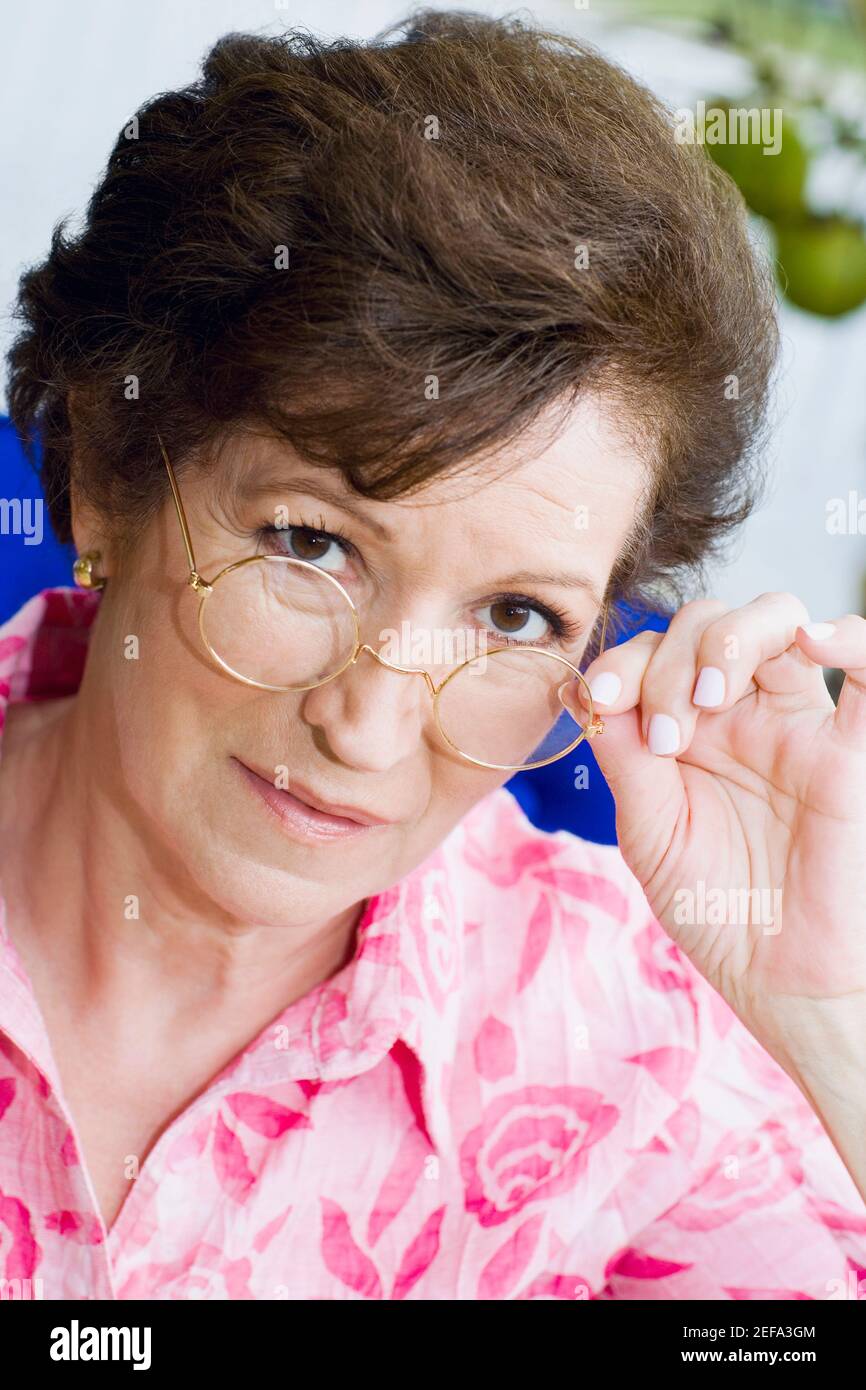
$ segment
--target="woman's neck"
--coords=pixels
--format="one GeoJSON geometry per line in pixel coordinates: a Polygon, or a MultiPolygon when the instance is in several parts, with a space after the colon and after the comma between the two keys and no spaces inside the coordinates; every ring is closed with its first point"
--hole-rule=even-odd
{"type": "Polygon", "coordinates": [[[38,994],[49,990],[74,1015],[134,1020],[138,1028],[148,1009],[180,1034],[207,1011],[211,1018],[225,1017],[249,1040],[274,1016],[351,960],[363,902],[325,923],[268,925],[243,920],[210,899],[192,879],[170,845],[161,843],[147,819],[137,814],[105,753],[106,736],[77,696],[40,703],[9,706],[0,754],[0,888],[6,900],[7,929],[38,994]]]}

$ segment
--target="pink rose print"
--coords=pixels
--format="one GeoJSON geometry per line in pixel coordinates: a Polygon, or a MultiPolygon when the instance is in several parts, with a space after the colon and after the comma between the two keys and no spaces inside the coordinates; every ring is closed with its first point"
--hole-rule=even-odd
{"type": "Polygon", "coordinates": [[[866,1235],[866,1213],[856,1213],[843,1207],[834,1201],[819,1196],[807,1198],[807,1206],[812,1216],[829,1229],[841,1232],[849,1232],[866,1235]]]}
{"type": "Polygon", "coordinates": [[[356,953],[358,957],[362,955],[368,942],[373,939],[368,934],[375,928],[381,928],[394,912],[400,901],[400,888],[393,886],[368,899],[356,932],[360,945],[356,953]]]}
{"type": "Polygon", "coordinates": [[[466,1210],[474,1212],[482,1226],[492,1226],[511,1218],[530,1202],[550,1198],[573,1188],[585,1169],[589,1149],[612,1130],[620,1114],[615,1106],[604,1104],[600,1092],[572,1086],[547,1087],[536,1084],[498,1097],[487,1106],[480,1124],[467,1135],[461,1147],[461,1173],[464,1181],[466,1210]]]}
{"type": "Polygon", "coordinates": [[[558,892],[578,898],[582,906],[596,905],[619,923],[626,924],[629,914],[628,899],[615,882],[607,878],[565,867],[535,871],[534,878],[553,885],[558,892]]]}
{"type": "Polygon", "coordinates": [[[316,1026],[318,1033],[318,1055],[323,1062],[344,1050],[347,1045],[342,1026],[348,1017],[347,995],[345,990],[324,985],[320,988],[319,1001],[316,1012],[316,1026]]]}
{"type": "Polygon", "coordinates": [[[18,634],[0,639],[0,663],[6,663],[23,648],[26,646],[26,639],[18,634]]]}
{"type": "Polygon", "coordinates": [[[290,1203],[270,1221],[265,1224],[253,1239],[253,1248],[258,1254],[266,1250],[284,1225],[293,1208],[290,1203]]]}
{"type": "Polygon", "coordinates": [[[232,1132],[218,1114],[216,1118],[213,1147],[213,1162],[216,1175],[224,1192],[231,1198],[240,1203],[246,1202],[255,1183],[255,1175],[249,1167],[243,1146],[237,1135],[232,1132]]]}
{"type": "Polygon", "coordinates": [[[592,1296],[590,1283],[582,1275],[561,1274],[546,1272],[537,1277],[526,1289],[516,1296],[518,1300],[543,1299],[584,1300],[592,1296]]]}
{"type": "Polygon", "coordinates": [[[518,972],[517,993],[521,992],[531,981],[541,964],[547,951],[552,929],[552,910],[548,895],[541,893],[529,920],[518,972]]]}
{"type": "Polygon", "coordinates": [[[523,1223],[504,1243],[482,1269],[478,1283],[476,1297],[481,1300],[500,1300],[507,1297],[531,1260],[536,1248],[545,1220],[544,1214],[538,1214],[523,1223]]]}
{"type": "Polygon", "coordinates": [[[370,1247],[374,1246],[383,1233],[404,1207],[409,1200],[423,1174],[424,1165],[430,1146],[413,1124],[406,1132],[396,1152],[379,1190],[367,1223],[367,1242],[370,1247]]]}
{"type": "Polygon", "coordinates": [[[474,869],[495,886],[507,888],[514,887],[524,875],[549,866],[551,860],[559,851],[559,847],[543,840],[529,840],[514,846],[509,843],[506,849],[498,853],[487,844],[483,843],[472,833],[471,822],[467,819],[464,823],[466,834],[465,858],[468,865],[474,869]]]}
{"type": "Polygon", "coordinates": [[[427,1219],[418,1235],[410,1244],[403,1256],[393,1287],[391,1297],[396,1300],[404,1298],[415,1284],[429,1268],[438,1252],[440,1244],[440,1230],[447,1208],[443,1205],[436,1209],[427,1219]]]}
{"type": "Polygon", "coordinates": [[[79,1161],[72,1130],[68,1128],[60,1148],[60,1156],[64,1165],[68,1167],[77,1165],[79,1161]]]}
{"type": "Polygon", "coordinates": [[[398,1038],[391,1049],[390,1055],[400,1070],[406,1097],[417,1126],[424,1136],[430,1149],[435,1146],[427,1128],[422,1095],[422,1068],[418,1057],[404,1041],[398,1038]]]}
{"type": "Polygon", "coordinates": [[[42,1253],[33,1235],[29,1211],[20,1200],[0,1192],[0,1270],[6,1279],[27,1279],[33,1276],[42,1253]]]}
{"type": "Polygon", "coordinates": [[[164,1263],[151,1263],[143,1266],[130,1275],[118,1291],[119,1299],[156,1298],[164,1300],[252,1300],[255,1296],[249,1288],[251,1265],[249,1259],[227,1260],[220,1249],[209,1243],[194,1247],[177,1260],[164,1263]]]}
{"type": "Polygon", "coordinates": [[[787,1301],[800,1300],[814,1301],[811,1295],[801,1291],[778,1288],[757,1288],[731,1287],[723,1291],[733,1300],[787,1301]]]}
{"type": "Polygon", "coordinates": [[[696,1231],[712,1230],[735,1220],[744,1212],[776,1204],[803,1182],[798,1151],[789,1140],[783,1127],[769,1120],[757,1131],[743,1135],[730,1134],[720,1141],[702,1179],[692,1191],[668,1213],[667,1220],[680,1229],[696,1231]],[[738,1160],[739,1168],[729,1174],[726,1167],[732,1157],[738,1160]]]}
{"type": "Polygon", "coordinates": [[[616,1274],[623,1278],[649,1280],[663,1279],[692,1267],[689,1263],[681,1263],[667,1259],[655,1257],[642,1250],[630,1247],[619,1254],[605,1268],[605,1278],[609,1279],[612,1274],[616,1274]]]}
{"type": "MultiPolygon", "coordinates": [[[[384,1297],[383,1282],[373,1261],[354,1238],[346,1211],[335,1201],[321,1197],[323,1223],[321,1245],[321,1254],[326,1268],[347,1287],[367,1298],[380,1299],[384,1297]]],[[[444,1204],[429,1215],[402,1255],[391,1292],[391,1299],[403,1299],[428,1270],[439,1250],[441,1226],[447,1210],[444,1204]]]]}
{"type": "Polygon", "coordinates": [[[355,959],[385,966],[393,966],[399,963],[399,938],[396,934],[383,933],[362,939],[355,959]]]}
{"type": "Polygon", "coordinates": [[[701,1123],[701,1116],[699,1108],[693,1100],[688,1100],[668,1119],[666,1128],[668,1133],[682,1151],[691,1158],[696,1152],[700,1137],[701,1123]]]}
{"type": "Polygon", "coordinates": [[[486,1081],[498,1081],[514,1072],[517,1059],[517,1044],[513,1029],[502,1021],[489,1015],[483,1022],[474,1041],[473,1053],[476,1070],[486,1081]]]}
{"type": "Polygon", "coordinates": [[[405,907],[407,922],[415,940],[418,959],[428,994],[438,1013],[444,1013],[447,999],[459,985],[459,958],[453,925],[449,920],[447,907],[433,888],[427,887],[417,874],[408,884],[405,907]]]}
{"type": "Polygon", "coordinates": [[[677,1099],[683,1095],[693,1072],[697,1061],[697,1054],[687,1049],[667,1046],[654,1049],[628,1057],[627,1061],[645,1067],[660,1087],[677,1099]]]}
{"type": "Polygon", "coordinates": [[[86,658],[88,631],[98,607],[99,591],[85,593],[47,591],[45,595],[45,618],[33,638],[32,664],[27,687],[27,699],[45,698],[74,692],[80,684],[86,658]]]}
{"type": "Polygon", "coordinates": [[[634,944],[641,977],[651,988],[660,991],[689,990],[691,982],[683,956],[669,936],[655,919],[650,919],[644,929],[635,935],[634,944]]]}
{"type": "Polygon", "coordinates": [[[14,1098],[16,1086],[14,1078],[0,1078],[0,1121],[14,1098]]]}
{"type": "Polygon", "coordinates": [[[55,1231],[62,1236],[78,1244],[89,1245],[101,1244],[103,1239],[101,1223],[95,1216],[77,1211],[65,1209],[48,1213],[45,1218],[46,1229],[55,1231]]]}
{"type": "Polygon", "coordinates": [[[226,1103],[238,1119],[245,1123],[249,1128],[269,1139],[276,1139],[288,1129],[299,1128],[310,1128],[311,1122],[306,1114],[291,1109],[259,1094],[244,1092],[236,1092],[226,1096],[226,1103]]]}
{"type": "Polygon", "coordinates": [[[345,1285],[366,1297],[380,1299],[383,1295],[381,1282],[375,1266],[354,1240],[346,1213],[337,1203],[326,1198],[321,1198],[323,1223],[321,1253],[326,1268],[345,1285]]]}

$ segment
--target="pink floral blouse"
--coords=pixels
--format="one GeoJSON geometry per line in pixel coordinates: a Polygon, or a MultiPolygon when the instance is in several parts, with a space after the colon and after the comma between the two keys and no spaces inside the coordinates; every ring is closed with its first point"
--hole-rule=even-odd
{"type": "MultiPolygon", "coordinates": [[[[163,1132],[141,1168],[110,1231],[104,1228],[35,995],[0,914],[0,1281],[0,1297],[92,1299],[829,1299],[866,1295],[866,1209],[841,1159],[799,1090],[670,941],[616,848],[535,829],[508,791],[500,789],[480,802],[426,861],[366,904],[353,961],[276,1017],[163,1132]]],[[[78,685],[99,596],[60,587],[35,596],[0,631],[0,728],[7,702],[69,695],[78,685]]]]}

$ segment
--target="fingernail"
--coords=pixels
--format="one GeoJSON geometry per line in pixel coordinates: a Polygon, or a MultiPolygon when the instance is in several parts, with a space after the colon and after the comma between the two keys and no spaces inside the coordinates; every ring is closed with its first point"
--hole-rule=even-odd
{"type": "Polygon", "coordinates": [[[619,676],[613,672],[608,671],[599,673],[590,683],[590,691],[593,701],[601,705],[613,703],[621,693],[622,687],[622,682],[619,676]]]}
{"type": "Polygon", "coordinates": [[[653,754],[664,755],[675,753],[679,747],[680,737],[678,724],[676,720],[667,714],[654,714],[649,721],[648,732],[648,747],[653,754]]]}
{"type": "Polygon", "coordinates": [[[835,624],[822,622],[801,625],[809,637],[815,640],[825,640],[832,636],[835,631],[835,624]]]}
{"type": "Polygon", "coordinates": [[[700,670],[692,699],[694,704],[703,707],[711,708],[720,705],[725,697],[725,678],[722,670],[712,666],[707,666],[700,670]]]}

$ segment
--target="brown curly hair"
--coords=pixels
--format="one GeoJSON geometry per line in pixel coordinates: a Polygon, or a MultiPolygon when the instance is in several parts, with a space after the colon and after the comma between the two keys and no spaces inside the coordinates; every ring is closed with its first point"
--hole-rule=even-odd
{"type": "Polygon", "coordinates": [[[671,113],[637,82],[585,43],[528,27],[518,19],[422,10],[368,42],[322,42],[298,28],[272,38],[230,33],[213,45],[195,84],[148,100],[118,137],[76,237],[55,226],[47,259],[22,275],[17,308],[22,327],[10,353],[9,412],[29,453],[41,439],[41,481],[57,536],[69,540],[72,487],[97,505],[122,542],[163,502],[167,486],[154,428],[181,469],[193,457],[204,465],[234,429],[266,430],[288,440],[310,461],[338,469],[360,495],[394,498],[515,439],[544,410],[598,384],[613,394],[652,465],[653,490],[609,590],[625,600],[678,591],[754,505],[777,335],[772,277],[750,243],[741,195],[701,148],[675,142],[671,113]]]}

